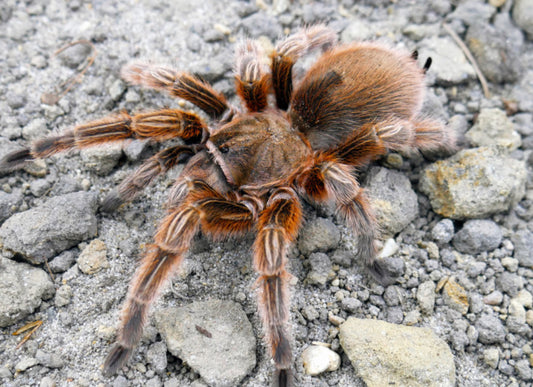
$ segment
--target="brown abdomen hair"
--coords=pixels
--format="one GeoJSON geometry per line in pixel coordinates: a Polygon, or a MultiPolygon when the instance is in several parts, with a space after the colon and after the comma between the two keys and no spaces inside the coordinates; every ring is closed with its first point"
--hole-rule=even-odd
{"type": "Polygon", "coordinates": [[[332,50],[324,55],[309,71],[298,86],[292,97],[289,113],[292,125],[304,133],[309,140],[313,148],[323,150],[337,146],[353,131],[370,122],[383,122],[389,119],[396,120],[410,120],[420,112],[424,91],[424,73],[409,54],[375,43],[362,42],[332,50]]]}

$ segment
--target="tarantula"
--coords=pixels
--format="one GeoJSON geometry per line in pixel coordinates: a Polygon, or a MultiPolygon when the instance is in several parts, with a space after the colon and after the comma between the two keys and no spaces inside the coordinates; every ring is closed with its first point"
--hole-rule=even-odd
{"type": "Polygon", "coordinates": [[[264,65],[263,54],[257,42],[245,41],[238,47],[235,71],[236,90],[245,107],[244,112],[228,103],[225,97],[197,76],[167,68],[145,64],[130,64],[123,69],[123,78],[133,84],[166,91],[195,105],[208,115],[212,121],[209,125],[196,113],[170,109],[132,115],[122,113],[78,126],[61,134],[36,141],[30,147],[7,155],[0,164],[0,170],[6,171],[20,168],[29,161],[72,149],[131,139],[151,139],[157,142],[179,137],[183,143],[160,151],[146,161],[103,200],[102,210],[110,211],[133,199],[158,176],[180,163],[186,163],[169,194],[167,214],[158,227],[153,244],[147,251],[132,281],[124,307],[117,342],[105,362],[104,373],[111,376],[124,366],[140,339],[150,306],[165,282],[181,263],[194,236],[200,231],[216,239],[244,234],[252,230],[256,232],[253,253],[254,267],[258,274],[258,303],[267,341],[277,370],[277,384],[289,385],[292,357],[288,324],[289,320],[287,250],[297,236],[302,223],[302,199],[314,204],[334,203],[338,214],[353,231],[357,239],[357,255],[378,280],[387,281],[388,273],[376,254],[377,225],[367,197],[357,180],[357,170],[388,151],[451,149],[454,144],[453,138],[438,121],[420,116],[424,93],[424,73],[430,67],[430,58],[421,69],[416,64],[417,53],[410,54],[375,43],[366,42],[338,45],[335,33],[322,24],[303,29],[279,42],[270,57],[270,67],[264,65]],[[293,65],[305,54],[314,49],[323,50],[322,55],[298,82],[293,82],[293,65]]]}

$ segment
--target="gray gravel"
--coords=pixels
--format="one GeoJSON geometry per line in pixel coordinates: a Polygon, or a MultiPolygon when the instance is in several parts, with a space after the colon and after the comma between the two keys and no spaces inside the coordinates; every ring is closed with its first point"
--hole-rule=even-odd
{"type": "MultiPolygon", "coordinates": [[[[355,238],[327,209],[303,205],[307,221],[289,254],[292,290],[291,323],[298,386],[362,386],[365,375],[351,364],[359,364],[338,336],[341,325],[352,318],[388,321],[396,329],[411,325],[439,339],[443,354],[451,353],[444,383],[455,380],[459,386],[530,386],[532,381],[533,277],[533,26],[532,0],[400,1],[216,1],[195,2],[179,0],[157,3],[146,0],[106,1],[32,1],[3,0],[0,9],[0,157],[33,139],[123,110],[133,112],[168,107],[194,108],[157,92],[127,86],[120,78],[120,68],[134,59],[162,63],[199,74],[234,100],[232,72],[235,42],[245,35],[258,38],[266,49],[281,35],[308,23],[329,22],[344,42],[360,39],[375,39],[418,52],[422,64],[429,55],[434,61],[427,75],[429,90],[424,112],[449,123],[463,148],[455,155],[390,154],[377,161],[373,169],[361,171],[360,182],[366,186],[382,224],[385,266],[399,277],[390,287],[374,283],[353,260],[355,238]],[[306,375],[301,355],[314,342],[321,342],[342,357],[340,367],[314,376],[306,375]],[[44,104],[41,99],[77,73],[92,54],[86,45],[74,45],[55,57],[54,52],[69,43],[82,39],[91,41],[97,51],[95,61],[78,83],[53,106],[44,104]],[[488,79],[492,97],[484,97],[472,66],[441,24],[446,21],[471,49],[488,79]]],[[[211,299],[230,303],[244,323],[252,324],[245,340],[255,340],[246,351],[220,340],[212,349],[235,359],[247,352],[249,360],[223,370],[239,377],[229,380],[196,368],[193,358],[210,342],[202,328],[213,334],[230,331],[216,324],[228,311],[206,307],[191,320],[196,342],[182,341],[182,352],[173,349],[162,328],[150,318],[141,342],[127,367],[112,379],[101,376],[101,366],[113,342],[123,300],[137,261],[163,214],[166,194],[180,168],[162,177],[139,198],[110,215],[98,212],[97,203],[161,146],[146,142],[133,142],[120,147],[103,147],[38,161],[22,171],[0,176],[0,234],[2,249],[0,260],[0,384],[7,386],[201,386],[235,383],[248,387],[269,385],[272,369],[257,310],[254,287],[257,278],[250,259],[253,237],[213,243],[202,237],[195,239],[186,263],[152,308],[155,315],[167,309],[198,308],[211,299]],[[26,323],[39,320],[44,323],[20,349],[15,348],[22,338],[11,334],[26,323]]],[[[408,365],[415,369],[425,361],[413,358],[408,365]]]]}

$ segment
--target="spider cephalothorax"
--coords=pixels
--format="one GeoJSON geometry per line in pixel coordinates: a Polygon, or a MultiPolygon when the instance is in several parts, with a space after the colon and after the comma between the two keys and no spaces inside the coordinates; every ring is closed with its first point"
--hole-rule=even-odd
{"type": "Polygon", "coordinates": [[[179,163],[187,163],[169,195],[167,212],[133,279],[124,308],[117,343],[105,363],[105,374],[113,374],[123,366],[140,339],[149,308],[164,282],[180,264],[194,236],[200,231],[216,239],[256,231],[253,251],[254,267],[258,273],[259,305],[266,336],[278,373],[278,384],[288,384],[292,358],[288,326],[289,315],[288,294],[287,249],[297,236],[302,222],[301,199],[318,204],[327,203],[334,204],[340,217],[353,231],[357,244],[357,255],[378,280],[387,281],[387,274],[375,253],[376,223],[364,191],[357,181],[357,170],[390,149],[404,151],[454,148],[453,138],[440,123],[420,115],[424,92],[423,78],[430,61],[422,69],[416,65],[417,53],[409,54],[374,43],[336,44],[336,35],[325,26],[319,25],[299,31],[279,42],[271,56],[270,68],[264,67],[261,50],[254,41],[246,41],[237,50],[236,89],[245,106],[244,112],[230,105],[222,95],[196,76],[166,68],[141,64],[128,65],[122,75],[130,83],[168,91],[172,95],[190,101],[205,112],[213,121],[208,125],[195,113],[168,109],[131,116],[123,113],[79,126],[60,135],[35,142],[31,147],[7,155],[0,164],[0,170],[15,170],[34,158],[46,157],[62,151],[114,141],[148,138],[157,141],[180,137],[184,143],[160,151],[146,161],[102,202],[102,210],[109,211],[132,199],[157,177],[179,163]],[[293,80],[293,64],[311,49],[321,49],[323,54],[301,80],[293,80]]]}

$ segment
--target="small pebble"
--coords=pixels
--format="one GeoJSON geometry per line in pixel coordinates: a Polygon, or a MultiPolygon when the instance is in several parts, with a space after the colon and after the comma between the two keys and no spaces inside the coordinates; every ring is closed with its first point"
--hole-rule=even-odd
{"type": "Polygon", "coordinates": [[[421,312],[425,314],[432,314],[435,304],[435,300],[436,296],[435,291],[436,287],[434,281],[427,281],[419,285],[418,290],[416,296],[421,312]]]}
{"type": "Polygon", "coordinates": [[[533,295],[528,291],[524,289],[518,292],[518,293],[511,301],[515,300],[517,302],[521,305],[526,308],[532,308],[533,304],[533,295]]]}
{"type": "Polygon", "coordinates": [[[329,277],[330,272],[332,269],[332,265],[328,255],[323,253],[317,252],[310,255],[308,261],[311,267],[311,269],[307,276],[308,283],[318,285],[325,285],[329,277]]]}
{"type": "Polygon", "coordinates": [[[445,304],[458,311],[463,315],[467,313],[469,305],[468,296],[464,288],[460,285],[451,277],[444,285],[443,297],[445,304]]]}
{"type": "Polygon", "coordinates": [[[506,331],[501,320],[497,317],[491,314],[482,314],[478,319],[475,326],[479,333],[479,341],[484,344],[496,344],[504,342],[506,334],[506,331]]]}
{"type": "Polygon", "coordinates": [[[483,358],[486,364],[490,366],[491,368],[496,369],[498,365],[499,359],[499,352],[497,348],[489,348],[483,351],[483,358]]]}
{"type": "Polygon", "coordinates": [[[333,325],[338,326],[345,322],[345,319],[336,315],[335,315],[331,312],[329,312],[328,315],[328,319],[333,325]]]}
{"type": "Polygon", "coordinates": [[[78,259],[78,265],[81,271],[86,274],[93,274],[99,271],[104,268],[109,268],[109,263],[106,256],[107,254],[107,248],[104,242],[97,239],[95,239],[83,250],[78,259]]]}
{"type": "Polygon", "coordinates": [[[404,324],[408,326],[416,324],[421,320],[421,316],[419,311],[417,310],[413,310],[411,311],[406,313],[405,318],[404,316],[403,324],[404,324]]]}
{"type": "Polygon", "coordinates": [[[347,297],[349,298],[345,298],[341,301],[341,305],[342,309],[351,313],[355,313],[356,312],[361,308],[362,304],[358,299],[351,297],[347,297]]]}
{"type": "Polygon", "coordinates": [[[533,327],[533,310],[528,310],[526,313],[526,322],[529,326],[533,327]]]}
{"type": "Polygon", "coordinates": [[[54,303],[57,307],[61,307],[65,306],[69,304],[73,294],[72,292],[72,288],[68,285],[62,285],[57,289],[55,297],[54,303]]]}
{"type": "Polygon", "coordinates": [[[516,272],[518,269],[519,262],[517,259],[509,257],[506,257],[501,260],[502,265],[509,271],[512,272],[516,272]]]}
{"type": "Polygon", "coordinates": [[[398,252],[399,248],[398,244],[396,242],[393,238],[390,238],[386,240],[384,245],[382,249],[378,254],[378,258],[386,258],[392,256],[398,252]]]}
{"type": "Polygon", "coordinates": [[[316,320],[319,316],[319,314],[317,310],[312,306],[310,305],[308,305],[303,308],[302,313],[307,320],[310,321],[316,320]]]}
{"type": "Polygon", "coordinates": [[[483,298],[484,303],[488,305],[499,305],[502,303],[503,299],[503,294],[498,291],[494,291],[489,294],[483,298]]]}
{"type": "Polygon", "coordinates": [[[305,370],[308,375],[316,376],[326,371],[336,371],[340,366],[340,356],[335,352],[324,346],[316,345],[312,345],[305,349],[302,354],[303,365],[305,370]]]}

